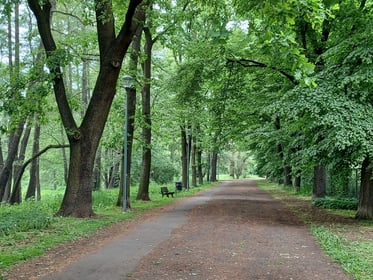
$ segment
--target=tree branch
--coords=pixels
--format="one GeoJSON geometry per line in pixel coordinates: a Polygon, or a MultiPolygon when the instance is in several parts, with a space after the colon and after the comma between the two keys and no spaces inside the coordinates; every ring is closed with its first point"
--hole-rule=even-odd
{"type": "Polygon", "coordinates": [[[14,186],[17,186],[20,182],[24,172],[27,166],[34,160],[46,152],[50,149],[57,148],[64,148],[71,147],[68,145],[49,145],[35,154],[29,159],[26,161],[25,161],[20,170],[19,175],[16,179],[14,186]]]}
{"type": "Polygon", "coordinates": [[[228,57],[226,65],[227,64],[235,64],[235,63],[243,67],[254,67],[267,68],[275,71],[280,73],[280,74],[284,76],[289,80],[295,85],[299,84],[298,83],[293,75],[292,75],[281,69],[275,68],[277,67],[270,66],[264,63],[260,62],[250,59],[229,59],[228,57]]]}

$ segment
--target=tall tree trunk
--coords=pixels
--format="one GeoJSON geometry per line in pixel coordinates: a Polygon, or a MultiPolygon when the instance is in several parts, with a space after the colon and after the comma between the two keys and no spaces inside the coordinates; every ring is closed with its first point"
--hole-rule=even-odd
{"type": "MultiPolygon", "coordinates": [[[[61,150],[63,162],[63,169],[64,181],[67,186],[68,179],[68,176],[69,164],[67,155],[66,148],[62,148],[61,150]]],[[[65,141],[64,133],[62,125],[60,126],[61,140],[61,144],[64,145],[66,144],[65,141]]]]}
{"type": "Polygon", "coordinates": [[[313,189],[313,195],[312,199],[322,198],[325,197],[326,193],[326,170],[324,166],[318,165],[314,167],[313,189]]]}
{"type": "Polygon", "coordinates": [[[370,157],[366,156],[362,163],[361,172],[360,185],[361,183],[360,189],[360,193],[358,209],[355,217],[358,219],[373,219],[373,172],[372,163],[370,157]]]}
{"type": "Polygon", "coordinates": [[[294,180],[294,188],[296,193],[299,193],[300,192],[301,184],[301,176],[299,175],[297,175],[294,180]]]}
{"type": "MultiPolygon", "coordinates": [[[[277,143],[277,150],[279,157],[280,161],[282,162],[283,174],[283,178],[280,178],[279,183],[283,182],[285,187],[286,186],[292,185],[291,168],[291,167],[285,164],[285,158],[283,149],[283,145],[281,143],[277,143]]],[[[275,122],[275,127],[278,131],[279,130],[281,129],[281,125],[280,118],[281,117],[277,116],[275,122]]]]}
{"type": "Polygon", "coordinates": [[[284,186],[291,186],[293,185],[292,180],[292,168],[290,166],[286,165],[284,167],[284,186]]]}
{"type": "Polygon", "coordinates": [[[31,130],[31,124],[28,120],[27,124],[22,141],[21,142],[21,147],[20,147],[18,159],[16,160],[16,164],[14,164],[14,182],[12,194],[9,201],[11,204],[20,203],[22,202],[21,181],[22,172],[21,174],[22,163],[24,162],[26,150],[31,130]]]}
{"type": "MultiPolygon", "coordinates": [[[[202,158],[203,151],[202,150],[200,141],[198,136],[196,138],[195,144],[196,143],[196,169],[198,179],[198,183],[199,185],[203,185],[203,179],[204,175],[203,171],[202,158]]],[[[197,125],[196,130],[196,134],[199,135],[201,135],[201,129],[199,125],[197,125]]]]}
{"type": "Polygon", "coordinates": [[[182,171],[182,186],[185,188],[187,188],[188,181],[187,180],[188,174],[187,167],[188,169],[187,158],[187,134],[185,128],[186,127],[181,127],[181,147],[182,155],[181,153],[182,171]]]}
{"type": "Polygon", "coordinates": [[[91,99],[79,128],[76,123],[68,101],[67,94],[63,78],[60,62],[55,56],[57,47],[52,34],[51,25],[51,17],[52,3],[48,1],[28,0],[29,5],[37,20],[39,32],[43,42],[48,58],[53,58],[55,63],[47,65],[53,77],[53,85],[55,96],[60,114],[70,145],[70,155],[68,179],[67,186],[61,207],[57,214],[63,216],[88,217],[93,216],[92,201],[93,170],[96,153],[116,91],[116,85],[124,57],[132,40],[137,23],[134,19],[137,6],[143,1],[139,0],[129,0],[126,17],[116,37],[115,33],[114,18],[111,1],[97,1],[95,7],[99,50],[100,56],[100,69],[91,99]]]}
{"type": "Polygon", "coordinates": [[[211,176],[210,178],[211,170],[211,153],[209,153],[207,154],[206,165],[206,177],[208,182],[210,182],[211,176]]]}
{"type": "Polygon", "coordinates": [[[94,177],[94,182],[93,189],[95,190],[99,190],[101,187],[101,149],[102,151],[101,147],[99,147],[97,153],[97,155],[95,161],[94,172],[93,179],[94,177]]]}
{"type": "Polygon", "coordinates": [[[151,135],[152,131],[151,124],[151,104],[150,91],[151,69],[152,50],[153,44],[152,36],[148,27],[144,28],[145,42],[144,51],[146,58],[143,64],[144,82],[142,93],[142,114],[144,122],[144,126],[142,129],[143,148],[142,163],[139,188],[138,193],[136,199],[143,200],[150,200],[149,195],[150,172],[151,170],[151,135]]]}
{"type": "Polygon", "coordinates": [[[218,156],[217,152],[213,151],[211,161],[211,176],[210,181],[212,182],[216,182],[217,180],[217,170],[218,156]]]}
{"type": "MultiPolygon", "coordinates": [[[[28,187],[25,198],[26,200],[31,198],[35,198],[36,197],[38,201],[41,199],[41,194],[36,190],[40,189],[39,168],[39,158],[34,158],[36,159],[32,160],[30,171],[30,177],[28,187]],[[37,198],[36,195],[36,191],[37,193],[37,198]]],[[[35,120],[34,137],[33,142],[32,155],[34,155],[38,153],[40,148],[40,126],[39,121],[36,117],[35,120]]]]}
{"type": "MultiPolygon", "coordinates": [[[[65,193],[62,203],[57,215],[66,216],[73,216],[79,218],[95,216],[92,207],[92,201],[93,171],[95,156],[94,152],[97,148],[98,142],[93,142],[90,138],[86,139],[82,134],[80,141],[70,141],[70,162],[67,187],[65,193]],[[91,145],[92,141],[94,145],[91,145]]],[[[88,133],[83,135],[90,135],[88,133]]]]}
{"type": "Polygon", "coordinates": [[[203,185],[203,174],[202,157],[202,150],[199,148],[197,148],[197,173],[198,181],[199,185],[203,185]]]}
{"type": "Polygon", "coordinates": [[[121,182],[120,181],[119,171],[120,169],[120,174],[123,174],[123,157],[121,157],[121,164],[120,164],[117,162],[113,163],[113,164],[110,168],[108,178],[108,182],[106,186],[107,189],[111,189],[115,187],[116,185],[121,184],[123,183],[121,182]]]}
{"type": "Polygon", "coordinates": [[[5,163],[4,167],[1,171],[0,176],[0,198],[2,202],[8,201],[10,193],[9,194],[10,188],[10,179],[12,176],[13,164],[17,154],[20,141],[24,126],[24,123],[19,123],[17,129],[13,129],[10,134],[9,138],[8,149],[8,154],[5,163]]]}
{"type": "Polygon", "coordinates": [[[192,139],[191,152],[191,162],[192,180],[192,186],[196,187],[197,185],[197,176],[196,159],[196,153],[197,149],[196,144],[196,137],[194,136],[190,139],[192,139]]]}

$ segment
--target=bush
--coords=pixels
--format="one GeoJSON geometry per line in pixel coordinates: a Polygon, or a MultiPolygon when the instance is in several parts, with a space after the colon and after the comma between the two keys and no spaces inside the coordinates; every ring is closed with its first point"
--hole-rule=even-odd
{"type": "Polygon", "coordinates": [[[152,165],[151,178],[152,180],[158,184],[166,184],[172,182],[174,177],[177,175],[177,171],[171,162],[163,160],[164,161],[159,161],[155,164],[152,165]]]}
{"type": "Polygon", "coordinates": [[[314,200],[313,203],[314,206],[323,208],[328,209],[332,209],[353,210],[357,210],[358,204],[358,200],[349,198],[332,198],[329,197],[325,198],[319,198],[314,200]]]}

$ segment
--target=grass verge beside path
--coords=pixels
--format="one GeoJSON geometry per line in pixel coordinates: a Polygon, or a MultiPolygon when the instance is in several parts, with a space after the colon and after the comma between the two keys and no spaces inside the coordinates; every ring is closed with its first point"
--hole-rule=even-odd
{"type": "Polygon", "coordinates": [[[98,230],[114,223],[139,217],[146,212],[152,209],[170,204],[178,198],[183,197],[190,196],[202,190],[210,188],[217,184],[212,184],[190,188],[189,191],[181,191],[176,193],[174,198],[161,197],[160,190],[160,186],[151,186],[150,193],[151,201],[137,201],[133,199],[136,195],[135,190],[132,190],[131,197],[131,209],[124,214],[121,207],[115,207],[118,195],[118,189],[97,191],[93,193],[93,207],[97,217],[90,219],[64,218],[54,216],[58,209],[62,200],[63,195],[63,191],[52,191],[44,193],[40,202],[30,201],[14,206],[4,205],[0,205],[0,280],[4,278],[11,267],[19,262],[41,255],[47,250],[59,244],[91,236],[98,230]]]}
{"type": "Polygon", "coordinates": [[[311,232],[318,241],[325,252],[334,260],[341,265],[341,267],[355,279],[360,280],[373,280],[373,221],[360,222],[354,219],[355,212],[350,210],[329,210],[313,207],[311,203],[311,199],[310,195],[303,195],[294,193],[292,189],[283,187],[263,180],[257,182],[259,187],[267,192],[277,199],[281,201],[300,219],[309,227],[311,232]]]}

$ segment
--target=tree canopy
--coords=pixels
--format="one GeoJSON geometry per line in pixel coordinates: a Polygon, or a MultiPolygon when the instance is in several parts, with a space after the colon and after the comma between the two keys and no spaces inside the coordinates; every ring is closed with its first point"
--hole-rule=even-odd
{"type": "MultiPolygon", "coordinates": [[[[373,218],[372,170],[373,146],[373,95],[372,91],[373,23],[372,4],[368,1],[335,0],[271,1],[166,1],[87,1],[83,3],[66,0],[29,2],[7,1],[1,17],[1,47],[2,145],[8,148],[1,152],[0,196],[3,201],[10,201],[12,189],[20,190],[17,186],[10,187],[12,165],[39,152],[27,147],[24,127],[41,127],[40,143],[45,146],[59,143],[63,148],[62,153],[55,151],[53,155],[61,165],[56,169],[58,185],[67,185],[64,201],[59,213],[63,215],[92,216],[91,199],[92,185],[111,187],[119,185],[124,115],[124,90],[119,78],[127,73],[135,77],[135,89],[140,93],[133,118],[134,124],[131,178],[132,183],[149,184],[149,180],[142,181],[143,154],[152,151],[146,161],[153,161],[146,172],[150,179],[165,182],[181,175],[184,184],[189,182],[189,167],[195,184],[197,177],[215,181],[217,161],[229,150],[233,154],[225,163],[227,171],[233,159],[253,159],[260,175],[297,188],[312,184],[322,167],[331,176],[350,179],[355,169],[360,171],[361,190],[359,195],[360,203],[357,217],[373,218]]],[[[46,180],[41,175],[42,184],[52,184],[46,180]]],[[[14,191],[16,196],[19,202],[20,194],[14,191]]]]}

